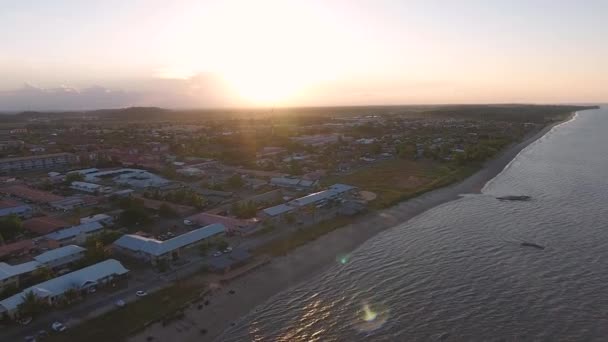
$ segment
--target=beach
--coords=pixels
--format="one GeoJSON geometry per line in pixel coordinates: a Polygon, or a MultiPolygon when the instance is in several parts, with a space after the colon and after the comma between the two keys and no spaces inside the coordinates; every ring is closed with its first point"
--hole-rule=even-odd
{"type": "Polygon", "coordinates": [[[228,327],[277,294],[303,281],[324,271],[342,256],[349,253],[368,240],[384,230],[405,222],[430,209],[459,198],[462,194],[479,193],[485,184],[501,172],[524,148],[540,138],[561,122],[555,122],[534,133],[527,136],[519,143],[510,146],[493,159],[485,163],[479,171],[462,181],[443,188],[437,189],[403,202],[390,208],[369,213],[362,217],[356,222],[335,230],[293,251],[285,256],[274,258],[266,265],[232,281],[215,290],[208,298],[210,304],[199,310],[195,307],[185,310],[185,318],[162,327],[160,323],[153,324],[129,340],[134,341],[213,341],[228,327]]]}

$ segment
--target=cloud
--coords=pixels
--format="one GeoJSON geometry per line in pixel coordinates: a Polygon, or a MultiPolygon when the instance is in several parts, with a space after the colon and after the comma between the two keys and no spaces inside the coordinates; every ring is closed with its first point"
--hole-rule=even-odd
{"type": "Polygon", "coordinates": [[[126,81],[122,84],[125,89],[137,89],[133,91],[117,90],[100,86],[96,86],[80,89],[68,86],[63,86],[55,88],[41,88],[26,84],[19,89],[7,91],[0,91],[0,111],[25,111],[29,110],[42,111],[83,110],[120,108],[132,106],[155,106],[169,108],[192,108],[237,106],[246,104],[222,78],[215,74],[209,73],[199,73],[188,78],[182,79],[164,79],[156,78],[126,81]]]}
{"type": "Polygon", "coordinates": [[[135,105],[139,103],[141,97],[140,93],[121,91],[123,90],[112,90],[99,86],[95,86],[82,89],[78,89],[66,86],[55,88],[41,88],[26,84],[21,88],[16,90],[0,92],[0,110],[7,111],[15,111],[34,110],[38,111],[75,110],[82,110],[104,108],[117,108],[135,105]]]}

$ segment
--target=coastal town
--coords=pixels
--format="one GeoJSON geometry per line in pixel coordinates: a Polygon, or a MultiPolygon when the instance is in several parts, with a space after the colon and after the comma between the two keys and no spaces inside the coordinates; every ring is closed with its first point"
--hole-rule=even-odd
{"type": "MultiPolygon", "coordinates": [[[[203,312],[212,292],[321,236],[377,211],[468,177],[504,149],[564,119],[579,107],[559,106],[482,107],[408,108],[322,109],[297,116],[273,112],[232,115],[173,115],[158,109],[135,108],[102,112],[47,113],[25,112],[1,123],[0,139],[0,295],[1,340],[59,340],[69,335],[74,340],[96,340],[123,339],[153,323],[169,324],[184,317],[184,307],[196,307],[203,312]],[[87,326],[89,320],[103,323],[87,326]],[[104,331],[110,323],[115,331],[104,331]]],[[[201,337],[206,334],[206,327],[198,327],[201,337]]]]}

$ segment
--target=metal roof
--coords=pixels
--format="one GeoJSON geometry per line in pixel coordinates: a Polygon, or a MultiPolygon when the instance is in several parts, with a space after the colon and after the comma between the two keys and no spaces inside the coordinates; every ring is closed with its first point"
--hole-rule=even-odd
{"type": "Polygon", "coordinates": [[[0,209],[0,217],[2,216],[6,216],[14,214],[17,215],[25,213],[30,212],[33,210],[31,206],[27,205],[19,205],[17,206],[5,208],[0,209]]]}
{"type": "Polygon", "coordinates": [[[34,257],[35,260],[41,263],[48,263],[61,258],[77,254],[86,251],[86,249],[82,247],[74,245],[68,245],[63,247],[62,247],[51,250],[34,257]]]}
{"type": "Polygon", "coordinates": [[[275,206],[264,209],[263,210],[264,213],[270,216],[277,216],[294,210],[295,208],[290,206],[286,204],[281,204],[276,206],[275,206]]]}
{"type": "Polygon", "coordinates": [[[73,288],[81,289],[91,284],[95,284],[102,279],[112,275],[123,275],[129,272],[119,261],[113,259],[109,259],[93,265],[38,284],[30,287],[15,295],[4,300],[0,301],[0,305],[9,311],[15,310],[23,302],[23,298],[28,292],[32,291],[41,297],[54,296],[60,295],[73,288]]]}
{"type": "Polygon", "coordinates": [[[315,203],[320,201],[329,199],[337,195],[335,192],[328,190],[324,190],[319,192],[313,193],[306,196],[295,199],[288,203],[295,206],[304,206],[315,203]]]}
{"type": "Polygon", "coordinates": [[[124,235],[113,243],[114,245],[134,251],[138,251],[155,256],[159,256],[170,252],[205,239],[218,234],[225,232],[225,227],[221,224],[212,224],[207,226],[200,228],[194,230],[165,241],[160,241],[155,239],[143,237],[138,235],[124,235]]]}
{"type": "Polygon", "coordinates": [[[97,221],[86,223],[64,229],[45,235],[49,239],[58,241],[77,236],[83,233],[88,233],[99,230],[105,228],[97,221]]]}
{"type": "Polygon", "coordinates": [[[16,276],[32,272],[37,268],[41,266],[39,262],[35,261],[28,262],[16,265],[10,265],[4,262],[0,262],[0,280],[4,280],[16,276]]]}

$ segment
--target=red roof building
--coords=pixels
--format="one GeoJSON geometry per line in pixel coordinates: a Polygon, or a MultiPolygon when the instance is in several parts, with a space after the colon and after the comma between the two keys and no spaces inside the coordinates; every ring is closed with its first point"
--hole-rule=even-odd
{"type": "Polygon", "coordinates": [[[23,228],[29,231],[38,235],[45,235],[66,227],[70,226],[70,224],[58,218],[49,216],[44,216],[40,217],[36,217],[23,221],[23,228]]]}

